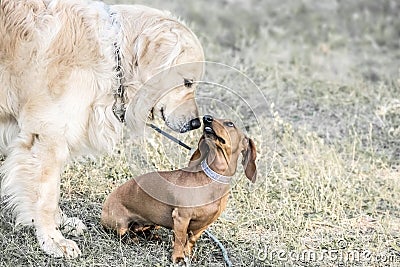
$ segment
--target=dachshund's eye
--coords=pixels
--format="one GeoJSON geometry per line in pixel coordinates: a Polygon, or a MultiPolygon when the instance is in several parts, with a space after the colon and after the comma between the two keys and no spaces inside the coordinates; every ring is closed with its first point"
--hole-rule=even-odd
{"type": "Polygon", "coordinates": [[[184,82],[184,86],[188,88],[191,88],[193,84],[193,79],[186,79],[185,77],[184,82]]]}
{"type": "Polygon", "coordinates": [[[234,127],[234,126],[233,122],[229,122],[231,121],[223,123],[228,127],[234,127]]]}

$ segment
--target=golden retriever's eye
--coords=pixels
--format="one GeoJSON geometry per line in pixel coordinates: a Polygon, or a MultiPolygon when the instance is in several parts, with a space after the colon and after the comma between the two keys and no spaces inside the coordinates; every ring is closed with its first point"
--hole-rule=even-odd
{"type": "Polygon", "coordinates": [[[186,79],[185,77],[184,82],[184,86],[188,88],[191,88],[193,84],[193,79],[186,79]]]}
{"type": "Polygon", "coordinates": [[[229,121],[230,122],[224,122],[224,126],[225,125],[228,127],[234,127],[234,123],[229,121]]]}

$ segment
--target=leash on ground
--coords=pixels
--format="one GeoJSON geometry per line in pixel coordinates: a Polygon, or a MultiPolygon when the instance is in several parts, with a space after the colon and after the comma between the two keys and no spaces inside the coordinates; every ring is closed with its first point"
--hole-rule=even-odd
{"type": "Polygon", "coordinates": [[[224,259],[228,267],[232,267],[233,266],[232,263],[229,258],[227,250],[225,248],[221,242],[212,234],[207,230],[205,230],[205,232],[209,237],[209,238],[217,244],[221,251],[224,259]]]}
{"type": "MultiPolygon", "coordinates": [[[[223,256],[224,260],[228,267],[232,267],[233,266],[232,263],[229,258],[227,250],[225,248],[221,242],[211,233],[207,230],[205,230],[205,232],[212,241],[217,244],[221,251],[223,256]]],[[[178,144],[189,150],[191,150],[191,147],[190,147],[178,139],[167,133],[162,130],[153,124],[147,124],[147,125],[159,133],[160,133],[169,139],[178,144]]]]}

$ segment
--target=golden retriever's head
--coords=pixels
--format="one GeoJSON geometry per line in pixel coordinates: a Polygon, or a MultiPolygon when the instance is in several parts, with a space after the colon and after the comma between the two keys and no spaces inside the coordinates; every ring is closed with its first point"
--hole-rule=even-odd
{"type": "MultiPolygon", "coordinates": [[[[135,38],[126,39],[131,40],[133,53],[127,57],[135,62],[128,62],[131,74],[131,79],[140,82],[139,87],[137,83],[128,93],[129,102],[126,117],[128,125],[138,128],[140,123],[150,119],[160,118],[165,121],[166,125],[177,132],[184,132],[201,127],[201,123],[198,117],[198,111],[195,99],[195,90],[203,75],[204,58],[203,49],[194,33],[179,21],[162,12],[146,8],[135,21],[142,21],[142,25],[135,24],[131,25],[137,32],[135,38]]],[[[129,88],[129,80],[127,83],[129,88]]]]}
{"type": "MultiPolygon", "coordinates": [[[[198,81],[201,80],[202,74],[202,62],[197,62],[195,63],[183,63],[170,68],[157,83],[157,86],[164,92],[152,107],[150,114],[150,119],[157,117],[162,118],[168,127],[178,132],[184,132],[198,128],[202,125],[198,117],[198,112],[195,100],[195,91],[198,81]]],[[[183,60],[188,58],[182,57],[183,60]]]]}

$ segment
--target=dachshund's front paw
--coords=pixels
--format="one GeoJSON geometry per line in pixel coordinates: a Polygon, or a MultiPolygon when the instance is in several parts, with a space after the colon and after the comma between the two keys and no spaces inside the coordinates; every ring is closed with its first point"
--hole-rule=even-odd
{"type": "Polygon", "coordinates": [[[173,253],[172,258],[172,260],[175,266],[186,266],[186,264],[185,257],[183,253],[173,253]]]}

